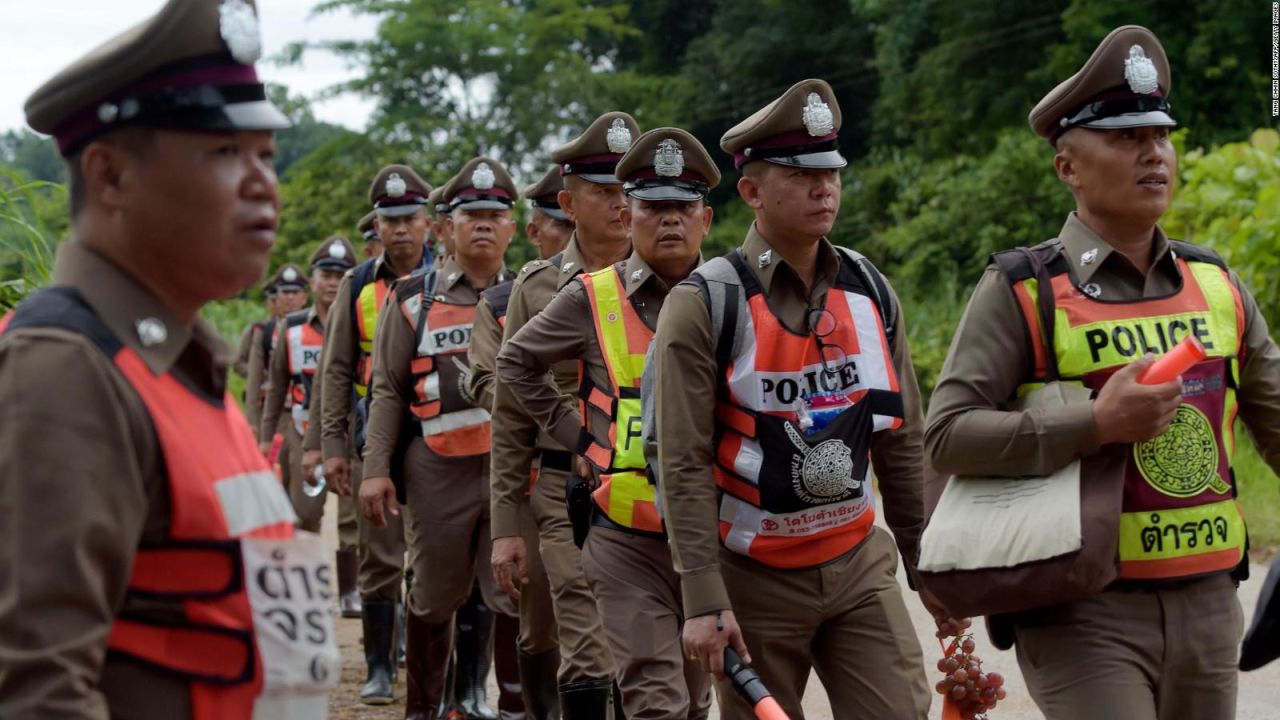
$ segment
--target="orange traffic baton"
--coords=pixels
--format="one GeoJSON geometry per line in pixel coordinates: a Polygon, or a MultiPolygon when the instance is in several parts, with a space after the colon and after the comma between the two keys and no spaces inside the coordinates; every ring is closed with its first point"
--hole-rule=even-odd
{"type": "Polygon", "coordinates": [[[741,657],[732,647],[726,647],[724,653],[725,673],[730,679],[737,692],[752,706],[755,716],[761,720],[788,720],[788,717],[764,685],[758,675],[741,657]]]}

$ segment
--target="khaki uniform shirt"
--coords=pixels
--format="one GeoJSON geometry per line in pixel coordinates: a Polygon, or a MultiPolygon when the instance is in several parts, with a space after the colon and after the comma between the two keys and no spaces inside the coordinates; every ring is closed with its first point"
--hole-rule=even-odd
{"type": "MultiPolygon", "coordinates": [[[[10,331],[0,343],[0,718],[189,718],[189,686],[183,681],[131,662],[106,658],[106,642],[114,617],[138,606],[124,603],[126,589],[137,547],[167,539],[171,504],[162,455],[149,413],[140,397],[110,359],[86,337],[60,329],[35,328],[10,331]]],[[[210,326],[199,319],[191,329],[176,321],[161,302],[126,273],[78,241],[69,241],[58,248],[53,284],[76,287],[101,321],[156,374],[172,372],[186,383],[216,397],[223,396],[230,353],[210,326]],[[168,331],[164,343],[142,345],[134,323],[143,318],[157,318],[168,331]]],[[[181,618],[180,605],[151,606],[181,618]]]]}
{"type": "Polygon", "coordinates": [[[254,330],[258,323],[254,323],[245,329],[240,339],[236,354],[236,359],[232,366],[232,370],[241,377],[246,377],[254,330]]]}
{"type": "MultiPolygon", "coordinates": [[[[415,392],[411,362],[417,355],[417,341],[415,329],[406,322],[400,307],[401,297],[390,297],[380,314],[374,353],[374,375],[367,438],[364,450],[364,478],[389,477],[394,451],[409,414],[409,407],[415,392]]],[[[480,291],[476,289],[451,256],[438,271],[435,300],[455,305],[477,305],[480,291]]],[[[486,287],[508,279],[510,273],[504,268],[490,280],[486,287]]],[[[451,362],[450,358],[440,358],[436,362],[451,362]]],[[[445,462],[451,458],[438,458],[445,462]]]]}
{"type": "MultiPolygon", "coordinates": [[[[321,406],[321,416],[312,420],[320,422],[321,444],[325,458],[347,458],[352,407],[351,401],[360,348],[356,318],[353,313],[353,270],[346,273],[341,281],[328,317],[322,361],[322,396],[328,400],[321,406]]],[[[398,279],[383,254],[376,260],[373,280],[382,279],[390,283],[398,279]]]]}
{"type": "MultiPolygon", "coordinates": [[[[682,581],[686,618],[731,608],[719,567],[718,492],[710,470],[714,461],[715,398],[721,372],[716,366],[711,320],[701,293],[694,285],[682,284],[671,290],[660,318],[654,342],[656,383],[655,412],[660,474],[673,559],[682,581]]],[[[903,317],[899,312],[892,354],[906,416],[898,430],[877,432],[872,435],[871,454],[887,524],[892,529],[906,564],[914,565],[923,518],[922,416],[919,392],[907,342],[903,317]]],[[[771,262],[760,268],[756,259],[773,249],[753,224],[741,249],[750,269],[757,276],[771,308],[788,328],[799,331],[805,328],[805,309],[822,303],[836,276],[840,260],[837,250],[825,239],[820,244],[813,286],[808,291],[795,270],[774,251],[771,262]]]]}
{"type": "MultiPolygon", "coordinates": [[[[284,408],[291,379],[288,354],[285,350],[285,338],[286,324],[283,318],[277,324],[277,352],[273,352],[260,428],[260,437],[271,437],[274,433],[284,408]]],[[[324,337],[325,325],[320,319],[314,305],[307,309],[306,322],[324,337]]],[[[313,396],[308,407],[313,409],[320,407],[313,396]]],[[[313,388],[320,383],[313,381],[313,388]]],[[[315,379],[319,379],[319,367],[315,379]]],[[[316,423],[308,422],[308,428],[316,423]]]]}
{"type": "MultiPolygon", "coordinates": [[[[275,429],[269,429],[264,436],[261,430],[261,418],[265,395],[263,386],[267,381],[269,359],[263,345],[270,345],[271,339],[264,339],[265,324],[251,328],[250,348],[245,389],[245,416],[257,441],[271,440],[275,429]]],[[[277,319],[274,325],[278,327],[281,321],[277,319]]]]}
{"type": "MultiPolygon", "coordinates": [[[[959,474],[1046,475],[1074,460],[1098,452],[1092,404],[1013,412],[1005,411],[1026,376],[1030,354],[1023,316],[1009,285],[998,269],[991,265],[980,280],[956,332],[948,358],[932,396],[925,439],[932,463],[939,471],[959,474]]],[[[1156,227],[1152,265],[1145,275],[1072,212],[1059,235],[1075,283],[1097,283],[1103,300],[1133,300],[1170,294],[1179,288],[1181,280],[1167,237],[1156,227]],[[1081,257],[1096,250],[1093,261],[1085,264],[1081,257]]],[[[1251,432],[1269,466],[1280,469],[1280,351],[1270,337],[1255,300],[1233,272],[1230,279],[1240,292],[1245,318],[1244,354],[1238,391],[1239,415],[1251,432]]]]}
{"type": "MultiPolygon", "coordinates": [[[[520,535],[519,508],[526,501],[531,468],[539,450],[568,450],[540,429],[508,387],[500,382],[495,385],[492,415],[493,439],[491,457],[491,532],[493,539],[520,535]],[[536,434],[536,441],[531,445],[528,439],[536,434]]],[[[504,331],[504,342],[510,339],[533,317],[541,312],[558,292],[578,274],[586,270],[575,231],[565,248],[558,268],[543,260],[529,262],[520,272],[510,298],[504,331]]],[[[567,401],[571,401],[577,393],[577,362],[565,361],[554,365],[552,370],[556,383],[567,401]]]]}
{"type": "Polygon", "coordinates": [[[494,316],[492,308],[487,299],[482,296],[478,308],[468,353],[469,372],[467,378],[467,390],[474,399],[477,406],[492,409],[494,396],[496,358],[502,344],[503,326],[494,316]]]}
{"type": "MultiPolygon", "coordinates": [[[[501,380],[523,404],[527,412],[561,445],[576,449],[581,428],[581,419],[577,402],[568,401],[559,388],[549,383],[548,371],[554,364],[568,360],[581,360],[587,376],[597,386],[607,388],[611,381],[593,323],[591,307],[583,282],[576,280],[567,285],[538,316],[534,317],[504,345],[496,360],[501,380]]],[[[653,330],[669,289],[642,258],[633,253],[628,259],[615,265],[622,271],[627,297],[646,326],[653,330]]],[[[599,437],[608,437],[608,420],[593,412],[593,432],[599,437]]]]}

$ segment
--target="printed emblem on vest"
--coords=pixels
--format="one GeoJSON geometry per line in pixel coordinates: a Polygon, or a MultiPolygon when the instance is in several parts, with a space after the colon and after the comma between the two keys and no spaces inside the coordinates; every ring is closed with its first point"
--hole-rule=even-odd
{"type": "Polygon", "coordinates": [[[1151,486],[1162,493],[1176,497],[1189,497],[1201,493],[1207,485],[1220,494],[1227,494],[1230,489],[1217,473],[1219,461],[1218,448],[1213,429],[1206,415],[1194,406],[1183,404],[1178,409],[1174,421],[1164,434],[1134,445],[1134,458],[1140,472],[1151,486]]]}
{"type": "Polygon", "coordinates": [[[850,491],[861,489],[861,481],[852,479],[854,467],[851,449],[840,439],[828,439],[811,448],[806,444],[792,424],[788,422],[785,427],[788,436],[798,451],[792,458],[790,463],[793,489],[797,496],[811,504],[822,504],[846,494],[850,491]]]}

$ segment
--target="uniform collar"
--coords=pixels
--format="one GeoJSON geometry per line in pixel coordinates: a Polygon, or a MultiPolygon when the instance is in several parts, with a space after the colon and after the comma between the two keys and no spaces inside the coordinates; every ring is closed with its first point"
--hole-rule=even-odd
{"type": "MultiPolygon", "coordinates": [[[[468,282],[465,273],[452,255],[447,257],[439,271],[438,288],[440,292],[448,292],[461,282],[468,282]]],[[[486,287],[492,287],[514,277],[506,267],[502,267],[486,287]]]]}
{"type": "MultiPolygon", "coordinates": [[[[615,266],[621,269],[626,294],[629,298],[646,286],[650,286],[659,296],[665,296],[670,290],[662,279],[658,276],[648,263],[633,251],[628,258],[615,266]]],[[[700,253],[696,267],[703,265],[703,259],[700,253]]]]}
{"type": "MultiPolygon", "coordinates": [[[[768,240],[759,231],[757,225],[753,222],[742,247],[742,253],[745,263],[756,275],[765,293],[769,294],[778,272],[788,273],[795,281],[803,283],[797,271],[774,250],[768,240]]],[[[833,245],[825,237],[820,240],[816,265],[815,286],[824,279],[830,284],[837,274],[840,259],[833,245]]]]}
{"type": "MultiPolygon", "coordinates": [[[[1073,211],[1069,215],[1059,235],[1063,249],[1078,283],[1083,286],[1089,284],[1099,269],[1107,263],[1128,262],[1126,258],[1080,219],[1077,213],[1073,211]]],[[[1171,247],[1167,237],[1161,228],[1157,225],[1154,232],[1154,250],[1152,270],[1171,254],[1171,247]]]]}
{"type": "Polygon", "coordinates": [[[317,306],[313,302],[307,309],[306,322],[309,324],[321,329],[323,328],[323,324],[319,318],[317,306]]]}
{"type": "MultiPolygon", "coordinates": [[[[389,279],[399,279],[387,262],[385,249],[374,261],[374,278],[379,278],[385,275],[389,279]]],[[[429,268],[433,266],[433,258],[431,252],[424,246],[422,260],[416,269],[429,268]]]]}
{"type": "Polygon", "coordinates": [[[198,316],[191,328],[177,321],[170,311],[151,292],[120,268],[82,243],[73,240],[63,243],[58,249],[53,272],[53,284],[75,287],[93,311],[122,343],[136,353],[155,375],[169,372],[193,340],[221,365],[230,358],[230,352],[211,325],[198,316]]]}
{"type": "Polygon", "coordinates": [[[580,273],[585,271],[584,260],[578,245],[576,229],[572,234],[562,253],[560,264],[557,270],[559,274],[557,280],[557,290],[563,289],[569,282],[580,273]]]}

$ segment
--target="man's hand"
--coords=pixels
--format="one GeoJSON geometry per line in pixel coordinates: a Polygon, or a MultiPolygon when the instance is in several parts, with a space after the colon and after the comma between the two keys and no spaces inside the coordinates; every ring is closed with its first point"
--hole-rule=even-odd
{"type": "Polygon", "coordinates": [[[724,648],[731,645],[746,663],[750,664],[751,659],[733,612],[729,609],[722,612],[686,619],[682,632],[683,646],[687,657],[696,660],[702,668],[713,674],[717,680],[724,680],[724,648]]]}
{"type": "Polygon", "coordinates": [[[271,441],[267,440],[259,442],[258,447],[260,452],[264,458],[268,457],[270,453],[271,441]]]}
{"type": "MultiPolygon", "coordinates": [[[[315,486],[318,482],[315,477],[315,469],[322,463],[323,459],[321,450],[307,450],[303,452],[302,461],[302,468],[305,481],[310,485],[315,486]]],[[[328,483],[327,474],[326,476],[326,483],[328,483]]]]}
{"type": "Polygon", "coordinates": [[[398,516],[399,510],[395,495],[395,488],[391,478],[387,477],[364,478],[361,484],[359,499],[362,511],[365,515],[376,527],[383,528],[387,526],[386,513],[398,516]]]}
{"type": "Polygon", "coordinates": [[[574,471],[576,475],[586,481],[587,485],[594,490],[598,485],[592,465],[584,458],[580,456],[575,457],[574,467],[574,471]]]}
{"type": "Polygon", "coordinates": [[[493,576],[497,585],[514,599],[519,600],[521,596],[520,587],[529,583],[526,546],[523,538],[519,536],[495,538],[492,543],[491,560],[493,576]]]}
{"type": "Polygon", "coordinates": [[[968,618],[959,619],[951,617],[943,605],[928,591],[919,585],[917,580],[918,593],[923,605],[933,618],[937,627],[936,636],[941,639],[961,635],[971,627],[972,621],[968,618]]]}
{"type": "Polygon", "coordinates": [[[342,457],[334,457],[324,460],[324,472],[327,484],[334,488],[339,495],[345,497],[350,497],[352,493],[350,478],[350,466],[348,460],[342,457]]]}
{"type": "Polygon", "coordinates": [[[1154,362],[1153,356],[1149,355],[1120,369],[1107,380],[1093,403],[1093,416],[1099,445],[1118,443],[1138,443],[1155,437],[1166,431],[1172,422],[1181,403],[1182,378],[1158,385],[1145,385],[1138,382],[1138,376],[1154,362]]]}

